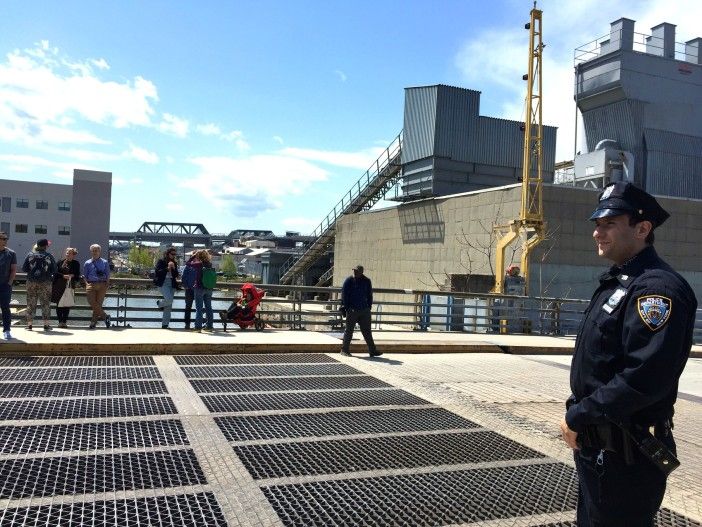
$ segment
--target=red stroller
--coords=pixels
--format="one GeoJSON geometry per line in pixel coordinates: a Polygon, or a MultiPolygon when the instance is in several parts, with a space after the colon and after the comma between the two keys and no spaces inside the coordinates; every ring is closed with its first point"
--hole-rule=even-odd
{"type": "Polygon", "coordinates": [[[223,325],[223,329],[226,333],[227,323],[237,324],[242,330],[251,326],[255,327],[256,331],[261,331],[265,328],[265,323],[256,313],[258,306],[265,295],[265,291],[261,290],[250,283],[246,283],[241,286],[242,295],[241,299],[232,303],[226,311],[220,311],[219,314],[223,325]]]}

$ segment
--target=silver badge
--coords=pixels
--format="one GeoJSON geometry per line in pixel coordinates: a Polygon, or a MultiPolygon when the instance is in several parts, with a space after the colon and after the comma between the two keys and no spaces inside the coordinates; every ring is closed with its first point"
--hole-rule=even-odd
{"type": "Polygon", "coordinates": [[[618,288],[609,298],[605,304],[602,307],[606,312],[611,314],[621,301],[627,293],[627,290],[623,288],[618,288]]]}
{"type": "Polygon", "coordinates": [[[600,198],[600,202],[609,198],[614,189],[614,185],[611,185],[604,190],[600,198]]]}

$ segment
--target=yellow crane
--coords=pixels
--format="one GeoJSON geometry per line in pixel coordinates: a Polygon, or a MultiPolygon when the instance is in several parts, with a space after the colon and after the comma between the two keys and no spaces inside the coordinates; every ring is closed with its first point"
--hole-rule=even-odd
{"type": "Polygon", "coordinates": [[[508,247],[518,238],[522,241],[521,263],[521,273],[525,280],[527,289],[529,282],[529,256],[533,249],[543,240],[545,232],[545,223],[543,215],[542,192],[543,141],[542,122],[542,53],[544,46],[542,42],[542,11],[537,9],[534,1],[534,7],[531,11],[530,23],[524,26],[529,30],[529,71],[523,78],[527,83],[527,92],[525,100],[525,115],[521,202],[520,217],[505,225],[495,227],[497,237],[495,273],[496,281],[493,293],[504,293],[505,265],[505,254],[508,247]]]}

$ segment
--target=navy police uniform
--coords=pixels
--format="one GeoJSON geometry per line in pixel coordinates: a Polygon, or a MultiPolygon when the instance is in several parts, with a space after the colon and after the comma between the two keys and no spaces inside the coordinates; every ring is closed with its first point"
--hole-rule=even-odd
{"type": "MultiPolygon", "coordinates": [[[[624,430],[632,426],[653,430],[655,436],[674,453],[675,447],[671,431],[673,408],[677,395],[678,381],[689,355],[697,305],[695,295],[686,281],[658,256],[652,245],[647,247],[621,266],[614,266],[604,273],[585,313],[577,337],[570,375],[572,395],[567,404],[566,424],[577,433],[581,448],[574,453],[579,480],[578,526],[650,526],[661,503],[665,489],[666,475],[629,443],[624,430]],[[602,429],[612,431],[605,445],[602,429]]],[[[653,197],[629,183],[619,182],[606,187],[600,198],[600,203],[590,219],[627,214],[637,219],[651,221],[655,228],[669,217],[653,197]]]]}

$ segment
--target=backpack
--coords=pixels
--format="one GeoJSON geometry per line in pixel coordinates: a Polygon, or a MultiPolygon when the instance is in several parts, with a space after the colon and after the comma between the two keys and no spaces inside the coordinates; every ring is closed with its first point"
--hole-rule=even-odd
{"type": "Polygon", "coordinates": [[[213,289],[216,285],[217,280],[217,276],[216,272],[213,268],[209,267],[204,267],[202,270],[202,284],[203,288],[209,289],[213,289]]]}
{"type": "Polygon", "coordinates": [[[182,273],[181,280],[182,286],[187,289],[192,289],[195,284],[197,276],[197,272],[195,268],[190,265],[186,265],[182,273]]]}
{"type": "Polygon", "coordinates": [[[33,253],[29,259],[29,264],[28,279],[31,281],[43,282],[48,281],[52,281],[53,277],[51,259],[47,253],[33,253]]]}

